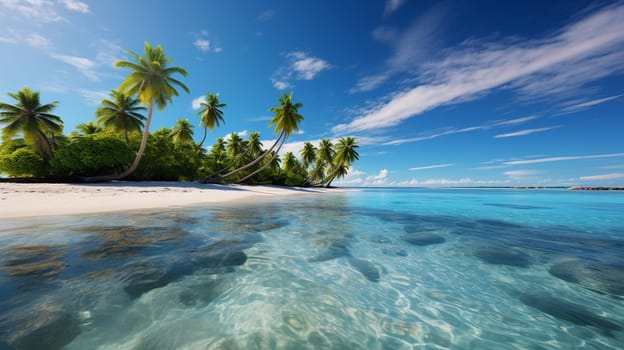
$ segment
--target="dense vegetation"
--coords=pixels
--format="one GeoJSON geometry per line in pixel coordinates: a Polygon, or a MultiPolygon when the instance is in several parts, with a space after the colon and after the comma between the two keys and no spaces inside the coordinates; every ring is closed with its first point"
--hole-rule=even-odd
{"type": "Polygon", "coordinates": [[[0,123],[3,127],[0,149],[0,172],[12,177],[68,181],[105,181],[117,179],[197,181],[227,183],[274,184],[294,186],[330,186],[335,179],[345,176],[352,162],[359,158],[357,141],[352,137],[341,138],[334,144],[328,139],[323,139],[317,147],[307,141],[298,156],[288,151],[280,157],[280,151],[290,135],[298,130],[304,118],[299,112],[303,104],[293,101],[293,93],[281,95],[276,106],[269,109],[274,114],[269,124],[279,137],[267,149],[262,143],[258,132],[251,132],[246,140],[234,132],[225,138],[219,138],[208,148],[203,147],[208,131],[225,124],[224,111],[226,105],[219,100],[219,95],[208,92],[197,114],[203,136],[199,143],[194,142],[194,125],[187,119],[180,119],[171,127],[149,132],[154,107],[162,111],[178,92],[176,88],[189,92],[187,87],[173,75],[187,76],[184,68],[168,66],[173,61],[165,55],[161,46],[153,47],[146,42],[143,56],[127,51],[134,61],[115,61],[115,67],[130,69],[130,73],[116,90],[111,91],[110,99],[104,99],[94,114],[96,119],[79,125],[68,135],[64,135],[62,118],[52,113],[59,102],[41,103],[40,94],[26,87],[15,93],[8,93],[13,103],[0,102],[0,123]]]}

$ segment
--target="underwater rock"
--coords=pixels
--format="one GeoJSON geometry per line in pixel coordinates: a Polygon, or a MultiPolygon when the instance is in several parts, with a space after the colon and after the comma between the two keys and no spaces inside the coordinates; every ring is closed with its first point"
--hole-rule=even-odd
{"type": "Polygon", "coordinates": [[[176,242],[183,238],[188,236],[188,232],[174,227],[151,227],[117,226],[97,226],[84,228],[84,230],[89,230],[93,233],[90,238],[97,246],[82,253],[84,257],[95,260],[99,260],[109,258],[125,258],[140,255],[146,248],[156,248],[170,242],[176,242]]]}
{"type": "Polygon", "coordinates": [[[420,246],[424,246],[436,244],[440,244],[445,242],[445,238],[441,236],[435,234],[427,233],[413,233],[407,234],[402,236],[401,239],[406,242],[410,244],[420,246]]]}
{"type": "Polygon", "coordinates": [[[39,281],[57,276],[67,265],[62,260],[65,254],[62,249],[67,249],[67,246],[36,245],[38,246],[25,246],[9,247],[1,250],[0,266],[0,270],[7,272],[8,275],[14,277],[30,277],[35,278],[39,281]]]}
{"type": "Polygon", "coordinates": [[[586,288],[598,293],[621,297],[624,297],[624,266],[618,266],[600,263],[600,262],[576,259],[558,262],[552,265],[549,270],[550,274],[565,281],[578,284],[586,288]]]}
{"type": "Polygon", "coordinates": [[[407,251],[397,247],[393,247],[391,248],[386,248],[382,249],[382,253],[389,256],[400,257],[404,257],[408,256],[408,255],[407,251]]]}
{"type": "Polygon", "coordinates": [[[538,295],[528,294],[521,294],[518,299],[524,304],[545,313],[558,319],[567,321],[578,325],[595,327],[600,333],[613,338],[613,331],[621,331],[623,327],[608,319],[593,313],[580,305],[576,304],[547,295],[542,294],[538,295]]]}
{"type": "Polygon", "coordinates": [[[310,262],[318,262],[331,260],[343,257],[350,256],[350,252],[348,247],[346,243],[341,240],[335,241],[330,244],[325,251],[314,257],[309,259],[310,262]]]}
{"type": "Polygon", "coordinates": [[[378,269],[375,265],[368,261],[355,258],[349,256],[348,261],[351,266],[358,271],[367,279],[372,282],[378,283],[380,280],[380,273],[378,269]]]}
{"type": "Polygon", "coordinates": [[[10,349],[18,350],[43,349],[57,350],[62,348],[80,334],[80,328],[79,321],[60,305],[47,300],[17,317],[16,319],[10,320],[6,327],[7,336],[5,340],[10,349]]]}
{"type": "Polygon", "coordinates": [[[190,286],[179,294],[178,299],[181,303],[187,306],[191,307],[199,304],[202,305],[207,304],[211,302],[218,297],[221,293],[220,286],[222,281],[218,279],[215,279],[204,282],[196,284],[190,286]]]}
{"type": "Polygon", "coordinates": [[[486,263],[498,265],[505,265],[517,267],[528,267],[530,263],[529,255],[517,250],[511,248],[496,246],[491,246],[489,247],[484,247],[477,249],[474,253],[475,256],[486,263]]]}
{"type": "Polygon", "coordinates": [[[202,267],[222,267],[243,265],[247,260],[247,256],[242,249],[247,247],[238,241],[221,240],[198,248],[192,251],[192,255],[194,263],[202,267]]]}
{"type": "Polygon", "coordinates": [[[151,263],[142,262],[140,263],[134,263],[128,266],[121,277],[122,284],[124,289],[129,296],[133,298],[137,298],[150,290],[163,287],[174,281],[181,276],[175,274],[165,266],[157,266],[151,263]]]}

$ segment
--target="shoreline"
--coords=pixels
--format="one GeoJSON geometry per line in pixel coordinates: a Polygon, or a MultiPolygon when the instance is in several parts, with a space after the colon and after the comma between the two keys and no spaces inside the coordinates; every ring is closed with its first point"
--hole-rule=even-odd
{"type": "Polygon", "coordinates": [[[14,219],[43,216],[71,215],[90,214],[131,210],[167,208],[216,203],[235,202],[256,197],[268,197],[328,193],[339,193],[347,190],[341,189],[283,187],[266,185],[262,186],[203,184],[191,182],[121,182],[90,184],[30,183],[6,183],[0,183],[0,219],[14,219]]]}

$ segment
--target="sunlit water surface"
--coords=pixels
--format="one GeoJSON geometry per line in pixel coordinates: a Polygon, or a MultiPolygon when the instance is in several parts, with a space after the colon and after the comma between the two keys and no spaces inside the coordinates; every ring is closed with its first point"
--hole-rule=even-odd
{"type": "Polygon", "coordinates": [[[371,189],[336,194],[299,196],[242,204],[228,204],[156,211],[3,221],[0,225],[0,349],[412,349],[624,349],[624,192],[577,192],[561,190],[371,189]]]}

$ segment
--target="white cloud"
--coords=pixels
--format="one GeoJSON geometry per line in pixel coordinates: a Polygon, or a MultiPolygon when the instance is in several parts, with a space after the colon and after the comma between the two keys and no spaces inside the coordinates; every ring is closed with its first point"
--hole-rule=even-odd
{"type": "Polygon", "coordinates": [[[394,12],[407,1],[405,0],[386,0],[385,6],[384,9],[384,16],[387,16],[394,12]]]}
{"type": "Polygon", "coordinates": [[[383,186],[388,184],[388,177],[389,173],[388,169],[381,169],[377,174],[373,175],[369,175],[366,173],[355,169],[351,167],[345,177],[336,180],[334,184],[338,186],[362,186],[366,187],[375,186],[383,186]]]}
{"type": "Polygon", "coordinates": [[[449,167],[456,165],[454,164],[439,164],[437,165],[433,165],[417,167],[410,168],[407,170],[413,171],[424,170],[440,168],[449,167]]]}
{"type": "Polygon", "coordinates": [[[78,12],[85,13],[85,14],[90,12],[89,6],[85,3],[77,0],[59,0],[61,4],[62,4],[69,10],[78,12]]]}
{"type": "MultiPolygon", "coordinates": [[[[241,130],[243,131],[234,132],[234,134],[236,134],[242,138],[246,137],[248,135],[248,131],[246,130],[241,130]]],[[[233,133],[228,133],[224,138],[224,139],[226,142],[230,140],[231,138],[231,134],[233,133]]]]}
{"type": "Polygon", "coordinates": [[[94,61],[83,57],[67,55],[55,54],[51,54],[51,57],[66,63],[76,68],[84,75],[89,78],[93,80],[99,80],[98,76],[94,69],[97,65],[94,61]]]}
{"type": "Polygon", "coordinates": [[[207,52],[210,50],[210,41],[206,39],[203,39],[199,38],[195,40],[193,44],[196,48],[200,50],[200,51],[207,52]]]}
{"type": "Polygon", "coordinates": [[[317,57],[311,56],[306,53],[297,51],[297,52],[288,53],[286,56],[287,61],[289,62],[287,66],[279,68],[273,75],[271,78],[273,85],[276,89],[283,90],[292,87],[291,80],[313,80],[317,75],[323,71],[331,68],[331,65],[327,61],[317,57]]]}
{"type": "Polygon", "coordinates": [[[205,95],[200,96],[192,100],[192,109],[196,110],[200,108],[201,107],[201,103],[206,101],[205,95]]]}
{"type": "Polygon", "coordinates": [[[611,154],[592,155],[578,156],[573,156],[553,157],[534,159],[526,160],[522,160],[508,161],[502,163],[505,165],[519,165],[541,163],[553,162],[573,160],[588,159],[594,159],[616,157],[620,157],[624,156],[624,153],[613,153],[611,154]]]}
{"type": "Polygon", "coordinates": [[[50,47],[51,46],[51,42],[46,38],[38,34],[32,34],[27,37],[26,37],[25,41],[27,45],[32,47],[42,49],[46,49],[50,47]]]}
{"type": "Polygon", "coordinates": [[[20,15],[36,22],[45,23],[66,21],[66,19],[59,15],[55,7],[55,3],[48,0],[0,0],[0,5],[9,11],[6,12],[8,13],[20,15]]]}
{"type": "Polygon", "coordinates": [[[0,36],[0,43],[15,43],[18,41],[15,38],[11,37],[4,37],[0,36]]]}
{"type": "Polygon", "coordinates": [[[259,14],[256,18],[257,21],[260,22],[265,22],[269,21],[275,16],[276,12],[275,10],[269,9],[259,14]]]}
{"type": "Polygon", "coordinates": [[[553,126],[551,127],[545,127],[541,128],[527,129],[509,133],[495,135],[494,138],[505,138],[512,137],[523,136],[535,133],[540,132],[546,131],[558,128],[560,126],[553,126]]]}
{"type": "Polygon", "coordinates": [[[274,87],[279,90],[284,90],[289,88],[293,86],[287,82],[275,79],[271,78],[274,87]]]}
{"type": "Polygon", "coordinates": [[[305,53],[301,52],[294,52],[287,55],[288,58],[292,60],[292,67],[297,74],[297,79],[306,80],[311,80],[322,71],[331,68],[328,62],[322,59],[315,57],[310,56],[305,53]]]}
{"type": "Polygon", "coordinates": [[[583,109],[600,104],[606,102],[616,99],[624,95],[621,94],[609,97],[587,101],[585,102],[572,105],[565,108],[564,109],[565,112],[576,111],[583,109]]]}
{"type": "Polygon", "coordinates": [[[519,178],[537,174],[539,173],[538,171],[530,170],[512,170],[514,171],[510,171],[504,172],[504,176],[505,175],[512,178],[519,178]]]}
{"type": "Polygon", "coordinates": [[[419,73],[421,85],[393,95],[391,100],[368,113],[358,116],[349,123],[337,125],[333,128],[334,132],[374,130],[398,125],[407,119],[440,106],[461,102],[481,96],[490,90],[504,86],[509,88],[522,89],[525,94],[541,95],[561,93],[562,89],[570,89],[624,69],[624,20],[624,5],[606,7],[584,19],[565,28],[556,35],[539,40],[525,41],[510,45],[493,44],[459,49],[452,52],[444,58],[425,64],[419,73]],[[556,87],[535,86],[535,81],[542,82],[547,77],[558,82],[556,87]],[[562,65],[566,68],[565,72],[561,69],[562,65]]]}
{"type": "Polygon", "coordinates": [[[592,181],[601,180],[610,180],[624,178],[624,173],[611,173],[609,174],[594,175],[588,176],[583,176],[578,179],[582,180],[592,181]]]}

